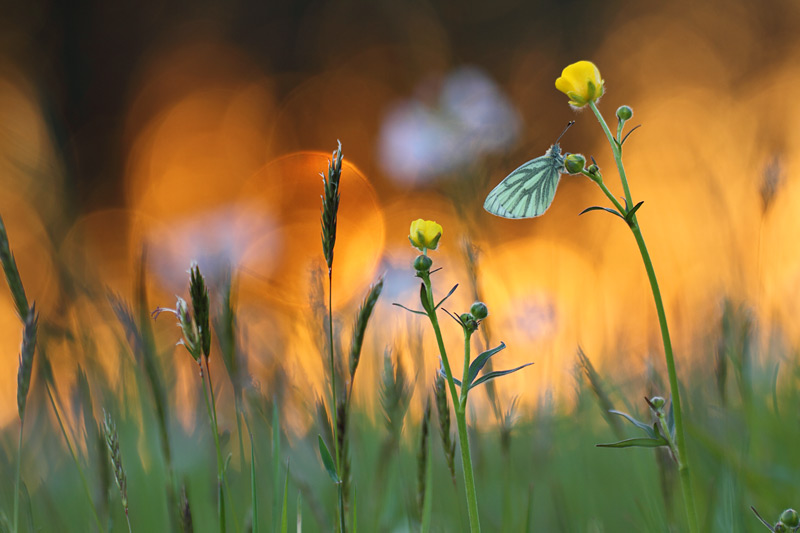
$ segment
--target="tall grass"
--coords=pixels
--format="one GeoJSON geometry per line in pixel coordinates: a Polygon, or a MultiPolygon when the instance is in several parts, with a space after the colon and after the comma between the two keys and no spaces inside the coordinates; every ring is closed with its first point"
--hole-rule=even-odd
{"type": "MultiPolygon", "coordinates": [[[[3,225],[0,256],[20,318],[19,421],[0,430],[0,518],[0,531],[266,531],[270,530],[465,531],[470,525],[455,455],[456,445],[447,385],[440,375],[423,387],[413,387],[418,372],[404,347],[416,343],[391,338],[388,331],[367,329],[370,315],[380,305],[381,279],[369,289],[354,314],[350,350],[340,350],[330,305],[320,328],[333,395],[318,401],[319,424],[305,424],[314,408],[313,390],[289,388],[285,371],[277,359],[274,372],[257,378],[246,362],[260,352],[284,353],[286,345],[277,332],[268,348],[245,336],[236,305],[233,277],[201,284],[199,270],[191,274],[191,309],[177,310],[187,344],[209,388],[208,409],[181,410],[173,368],[193,362],[156,341],[145,291],[146,259],[141,262],[134,293],[96,299],[106,292],[101,279],[91,292],[79,284],[63,294],[67,306],[86,296],[118,322],[113,343],[90,325],[74,323],[58,336],[50,335],[54,317],[37,314],[25,295],[3,225]],[[99,349],[119,366],[119,381],[110,380],[100,365],[83,365],[70,391],[50,362],[65,339],[106,339],[99,349]],[[352,401],[355,378],[375,382],[380,391],[379,410],[352,401]],[[212,383],[207,359],[219,351],[230,383],[212,383]],[[320,460],[320,440],[335,451],[327,458],[338,485],[333,489],[320,460]],[[102,461],[90,456],[100,435],[105,440],[102,461]],[[213,325],[218,341],[203,338],[213,325]]],[[[685,531],[687,517],[673,507],[680,490],[676,476],[665,475],[662,457],[653,450],[598,450],[593,444],[623,438],[628,430],[608,410],[635,404],[656,385],[597,362],[601,357],[577,349],[576,364],[574,393],[555,399],[541,390],[543,399],[536,407],[512,401],[493,418],[477,421],[469,435],[482,524],[487,531],[685,531]]],[[[699,516],[702,531],[757,531],[764,526],[752,515],[751,506],[773,523],[785,508],[798,504],[800,372],[797,346],[774,345],[765,353],[757,343],[758,325],[749,318],[746,305],[726,303],[707,337],[697,338],[685,358],[696,363],[684,370],[684,397],[691,414],[686,423],[697,488],[699,516]]],[[[74,351],[88,351],[90,343],[74,343],[74,351]]],[[[200,386],[192,396],[200,406],[200,386]]]]}

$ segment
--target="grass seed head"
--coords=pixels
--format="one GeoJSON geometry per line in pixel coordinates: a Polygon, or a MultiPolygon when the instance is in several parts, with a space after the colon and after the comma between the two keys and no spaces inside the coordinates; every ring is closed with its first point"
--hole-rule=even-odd
{"type": "Polygon", "coordinates": [[[9,239],[1,216],[0,218],[0,259],[16,308],[18,315],[23,322],[27,321],[29,310],[27,299],[13,254],[10,249],[9,239]]]}
{"type": "Polygon", "coordinates": [[[194,318],[199,332],[201,350],[207,359],[210,354],[211,341],[210,324],[210,312],[209,295],[205,280],[200,272],[198,264],[194,263],[190,268],[190,293],[194,318]]]}
{"type": "Polygon", "coordinates": [[[363,345],[366,328],[378,299],[383,289],[384,280],[382,276],[377,283],[371,286],[357,314],[353,330],[354,330],[351,345],[349,364],[349,368],[351,380],[353,379],[358,366],[363,345]]]}
{"type": "Polygon", "coordinates": [[[21,421],[24,416],[28,392],[30,387],[38,326],[38,315],[35,310],[35,303],[27,313],[23,332],[23,336],[19,358],[17,400],[19,417],[21,421]]]}
{"type": "Polygon", "coordinates": [[[119,443],[119,439],[115,423],[108,412],[104,410],[103,430],[111,464],[114,473],[114,477],[120,492],[123,507],[127,516],[128,513],[127,486],[127,481],[125,472],[122,461],[119,443]]]}
{"type": "Polygon", "coordinates": [[[450,409],[448,404],[447,389],[445,378],[441,372],[437,372],[434,383],[434,396],[436,404],[439,422],[440,433],[446,459],[454,485],[455,483],[455,442],[452,438],[451,433],[451,428],[450,409]]]}
{"type": "Polygon", "coordinates": [[[328,167],[327,175],[321,174],[323,181],[322,210],[321,219],[323,252],[329,271],[331,270],[333,262],[336,233],[338,211],[340,198],[339,189],[343,159],[341,147],[341,142],[338,142],[338,148],[332,154],[328,167]]]}

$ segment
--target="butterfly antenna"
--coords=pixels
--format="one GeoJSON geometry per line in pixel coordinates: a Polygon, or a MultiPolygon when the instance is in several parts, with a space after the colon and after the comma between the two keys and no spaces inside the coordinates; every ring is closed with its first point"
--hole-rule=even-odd
{"type": "Polygon", "coordinates": [[[559,136],[556,141],[557,144],[560,140],[568,130],[575,122],[576,121],[569,121],[567,125],[560,135],[559,136]]]}

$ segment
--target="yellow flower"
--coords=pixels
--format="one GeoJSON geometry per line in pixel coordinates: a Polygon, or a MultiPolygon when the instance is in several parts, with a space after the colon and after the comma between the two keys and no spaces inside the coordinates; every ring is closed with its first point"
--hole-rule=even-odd
{"type": "Polygon", "coordinates": [[[564,68],[560,77],[555,82],[555,87],[560,91],[566,94],[570,99],[569,104],[576,108],[582,107],[590,102],[598,101],[604,95],[604,82],[600,76],[599,70],[592,62],[586,61],[579,61],[564,68]]]}
{"type": "Polygon", "coordinates": [[[439,240],[442,234],[442,226],[434,221],[429,221],[421,219],[417,219],[411,223],[410,230],[409,239],[412,245],[424,253],[428,249],[434,250],[437,249],[439,240]]]}

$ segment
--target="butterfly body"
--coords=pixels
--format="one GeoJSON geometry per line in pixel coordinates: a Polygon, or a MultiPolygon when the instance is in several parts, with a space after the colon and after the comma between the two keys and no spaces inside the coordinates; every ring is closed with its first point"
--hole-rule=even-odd
{"type": "Polygon", "coordinates": [[[561,152],[560,145],[556,141],[543,156],[534,159],[525,163],[512,172],[491,191],[485,200],[484,209],[488,212],[500,217],[512,219],[531,218],[540,216],[548,209],[554,198],[561,174],[565,172],[564,165],[565,157],[561,152]]]}

